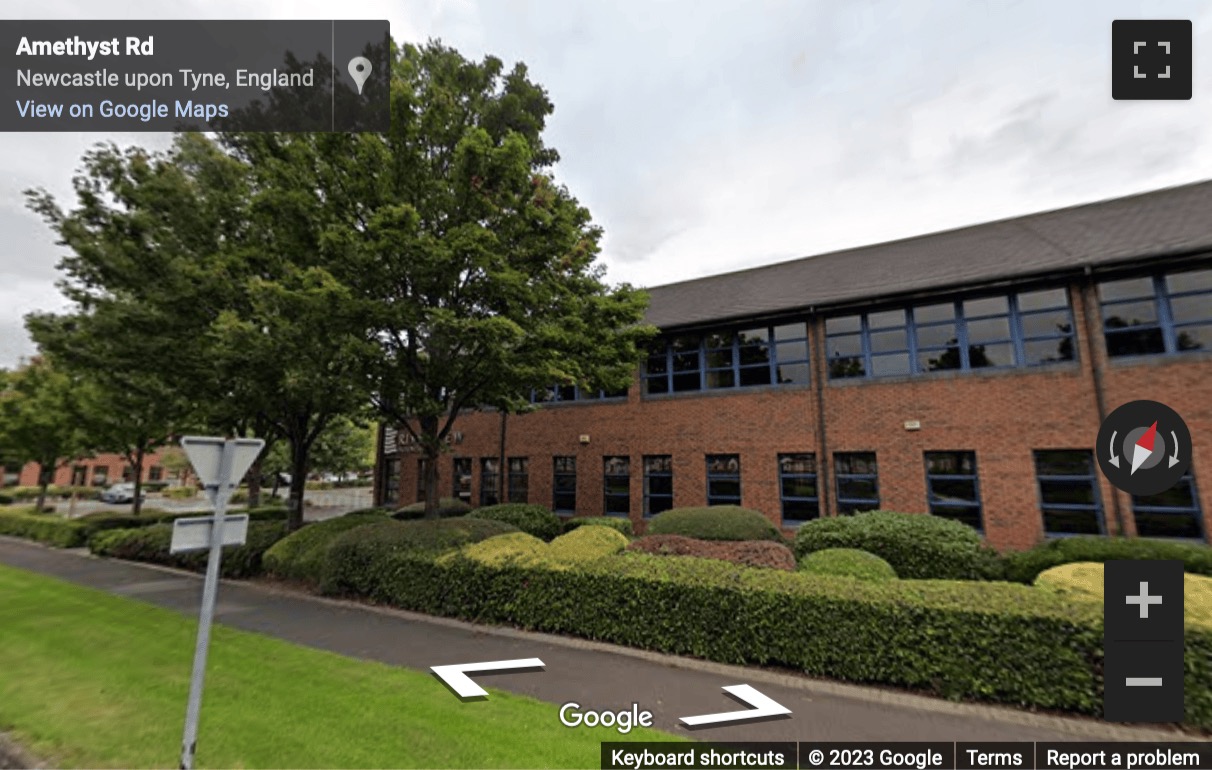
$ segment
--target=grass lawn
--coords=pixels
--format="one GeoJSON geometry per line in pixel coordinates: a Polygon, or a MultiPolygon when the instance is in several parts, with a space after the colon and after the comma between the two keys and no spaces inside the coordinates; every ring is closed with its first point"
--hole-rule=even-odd
{"type": "MultiPolygon", "coordinates": [[[[198,767],[263,768],[358,768],[599,767],[601,740],[673,740],[672,735],[636,728],[625,736],[610,728],[568,728],[559,723],[556,705],[495,690],[485,701],[462,703],[430,674],[351,659],[216,625],[213,634],[197,752],[198,767]]],[[[55,767],[177,767],[197,622],[164,609],[0,565],[0,728],[55,767]]]]}

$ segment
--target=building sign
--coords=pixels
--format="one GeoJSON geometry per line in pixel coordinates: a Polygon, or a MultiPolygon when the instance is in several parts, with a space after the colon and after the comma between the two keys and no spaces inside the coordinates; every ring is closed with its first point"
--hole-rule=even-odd
{"type": "MultiPolygon", "coordinates": [[[[386,454],[409,453],[422,453],[422,448],[419,443],[411,434],[392,428],[386,428],[384,432],[384,450],[386,454]]],[[[463,440],[463,432],[451,431],[443,441],[448,446],[461,444],[463,440]]]]}

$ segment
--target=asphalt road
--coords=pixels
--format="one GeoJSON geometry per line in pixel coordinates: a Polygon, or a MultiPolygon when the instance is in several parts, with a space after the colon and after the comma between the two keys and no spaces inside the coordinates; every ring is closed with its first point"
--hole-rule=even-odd
{"type": "MultiPolygon", "coordinates": [[[[219,594],[217,621],[236,628],[258,632],[303,645],[420,670],[439,665],[538,657],[546,664],[543,671],[476,676],[481,685],[529,695],[552,704],[551,719],[558,722],[559,705],[575,701],[584,709],[623,711],[635,703],[654,714],[654,727],[704,740],[745,741],[927,741],[1182,740],[1180,735],[1169,731],[1114,725],[1095,720],[1032,714],[1011,709],[953,703],[897,692],[814,680],[796,674],[725,666],[559,637],[478,626],[295,593],[266,584],[224,581],[219,594]],[[678,718],[741,709],[721,688],[746,683],[792,710],[791,717],[756,723],[728,725],[686,733],[678,718]]],[[[0,562],[193,615],[197,614],[201,590],[200,576],[148,566],[93,557],[82,551],[57,550],[0,536],[0,562]]],[[[432,687],[446,689],[435,677],[432,687]]],[[[474,700],[461,707],[476,709],[474,700]]]]}

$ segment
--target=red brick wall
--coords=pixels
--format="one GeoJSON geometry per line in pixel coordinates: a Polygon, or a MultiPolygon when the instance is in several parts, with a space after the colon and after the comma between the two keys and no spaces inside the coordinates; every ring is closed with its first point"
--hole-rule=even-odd
{"type": "MultiPolygon", "coordinates": [[[[73,461],[60,466],[55,472],[52,484],[66,486],[72,483],[73,468],[85,467],[85,486],[92,486],[95,468],[103,466],[107,471],[105,486],[123,481],[123,471],[127,464],[126,459],[120,455],[110,454],[102,454],[95,457],[73,461]]],[[[21,468],[18,484],[22,486],[34,486],[38,484],[38,466],[32,462],[21,468]]],[[[143,472],[143,481],[149,481],[152,468],[160,465],[160,455],[152,454],[145,457],[143,472]]],[[[168,472],[162,470],[162,480],[168,481],[168,472]]]]}

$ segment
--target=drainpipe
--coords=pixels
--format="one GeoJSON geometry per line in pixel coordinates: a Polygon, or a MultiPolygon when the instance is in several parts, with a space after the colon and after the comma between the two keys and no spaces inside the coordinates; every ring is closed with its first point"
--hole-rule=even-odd
{"type": "MultiPolygon", "coordinates": [[[[1084,319],[1084,335],[1086,339],[1085,351],[1091,366],[1092,380],[1100,426],[1108,414],[1106,403],[1103,360],[1097,353],[1095,342],[1101,335],[1101,320],[1095,321],[1100,309],[1096,300],[1096,290],[1091,267],[1087,265],[1084,271],[1084,278],[1079,289],[1084,319]]],[[[1117,536],[1126,537],[1126,524],[1118,490],[1112,486],[1111,499],[1111,509],[1117,525],[1117,536]]],[[[1100,448],[1095,447],[1096,455],[1100,448]]]]}
{"type": "Polygon", "coordinates": [[[829,491],[830,487],[829,479],[828,446],[826,436],[824,393],[827,375],[826,361],[827,357],[823,336],[822,323],[815,314],[814,307],[809,307],[812,332],[812,346],[816,349],[809,352],[815,362],[816,375],[814,379],[814,387],[817,411],[817,432],[818,436],[817,451],[817,483],[819,514],[822,519],[831,513],[829,491]]]}
{"type": "Polygon", "coordinates": [[[506,475],[507,471],[506,462],[506,439],[507,413],[503,408],[500,414],[499,447],[499,466],[497,484],[498,482],[498,503],[502,504],[507,503],[505,494],[506,490],[506,475]]]}

